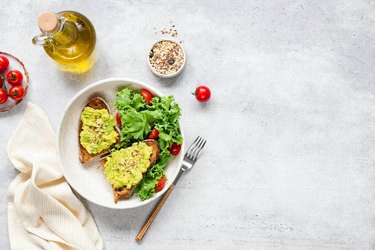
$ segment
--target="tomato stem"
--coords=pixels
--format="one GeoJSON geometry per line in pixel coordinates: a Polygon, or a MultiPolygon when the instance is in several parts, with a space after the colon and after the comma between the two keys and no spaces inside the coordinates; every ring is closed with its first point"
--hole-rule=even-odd
{"type": "Polygon", "coordinates": [[[1,81],[3,85],[2,87],[7,93],[8,96],[8,93],[5,82],[5,79],[1,73],[0,75],[1,81]]]}
{"type": "Polygon", "coordinates": [[[11,95],[8,94],[8,96],[13,97],[18,96],[21,94],[16,90],[15,89],[15,94],[11,95]]]}
{"type": "Polygon", "coordinates": [[[12,72],[10,72],[11,76],[12,77],[7,79],[11,80],[15,80],[16,78],[15,74],[12,72]]]}

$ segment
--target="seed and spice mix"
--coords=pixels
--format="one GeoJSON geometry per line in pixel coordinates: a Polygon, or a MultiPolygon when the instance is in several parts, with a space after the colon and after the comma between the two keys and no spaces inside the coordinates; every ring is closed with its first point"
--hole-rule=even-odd
{"type": "Polygon", "coordinates": [[[181,48],[177,43],[167,40],[162,40],[154,45],[150,53],[149,58],[151,66],[159,73],[163,75],[168,75],[172,74],[176,72],[180,69],[184,62],[184,56],[183,52],[181,48]]]}

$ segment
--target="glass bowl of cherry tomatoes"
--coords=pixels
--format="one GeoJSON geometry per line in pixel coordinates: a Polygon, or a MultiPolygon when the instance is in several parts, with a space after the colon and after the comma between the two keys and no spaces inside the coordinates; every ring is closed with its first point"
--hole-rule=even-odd
{"type": "Polygon", "coordinates": [[[28,73],[23,63],[19,59],[12,55],[8,53],[0,51],[0,112],[8,111],[14,107],[22,101],[26,95],[29,84],[29,78],[28,73]]]}

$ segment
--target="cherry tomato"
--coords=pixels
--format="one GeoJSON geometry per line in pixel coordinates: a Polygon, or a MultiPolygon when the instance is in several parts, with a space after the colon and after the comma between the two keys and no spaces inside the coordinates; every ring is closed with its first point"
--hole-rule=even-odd
{"type": "Polygon", "coordinates": [[[116,116],[116,120],[119,126],[122,126],[122,123],[120,115],[117,113],[116,116]]]}
{"type": "Polygon", "coordinates": [[[181,149],[181,144],[172,143],[174,144],[168,149],[173,156],[177,156],[179,153],[181,149]]]}
{"type": "Polygon", "coordinates": [[[8,72],[6,77],[9,84],[13,86],[21,85],[23,78],[23,76],[21,72],[17,70],[13,70],[8,72]]]}
{"type": "Polygon", "coordinates": [[[210,99],[211,93],[210,89],[207,87],[202,85],[202,86],[197,87],[194,93],[193,94],[199,102],[206,102],[210,99]]]}
{"type": "Polygon", "coordinates": [[[7,93],[5,89],[0,89],[0,104],[1,104],[5,103],[8,99],[8,97],[7,93]]]}
{"type": "Polygon", "coordinates": [[[23,87],[21,86],[14,86],[9,89],[9,95],[13,100],[18,101],[22,100],[25,94],[25,91],[23,87]]]}
{"type": "Polygon", "coordinates": [[[150,139],[157,139],[159,135],[159,131],[156,129],[152,129],[148,137],[150,139]]]}
{"type": "Polygon", "coordinates": [[[141,89],[141,92],[140,92],[143,97],[149,106],[151,103],[151,101],[153,97],[152,93],[146,89],[141,89]]]}
{"type": "Polygon", "coordinates": [[[4,56],[0,56],[0,73],[1,73],[7,70],[8,66],[9,66],[9,62],[8,58],[4,56]]]}
{"type": "Polygon", "coordinates": [[[157,192],[161,191],[164,187],[166,182],[164,174],[158,181],[157,185],[155,185],[155,191],[157,192]]]}

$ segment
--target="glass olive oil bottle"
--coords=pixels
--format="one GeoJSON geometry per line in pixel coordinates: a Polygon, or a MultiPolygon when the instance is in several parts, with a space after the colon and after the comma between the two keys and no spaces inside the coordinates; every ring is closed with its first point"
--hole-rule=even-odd
{"type": "Polygon", "coordinates": [[[38,19],[38,24],[42,34],[35,36],[32,41],[34,45],[42,45],[46,53],[55,61],[59,64],[61,70],[63,71],[75,73],[83,73],[91,69],[95,62],[94,54],[94,50],[96,42],[96,35],[95,30],[91,22],[83,15],[77,12],[71,11],[63,11],[56,14],[51,12],[47,12],[40,15],[38,19]]]}

